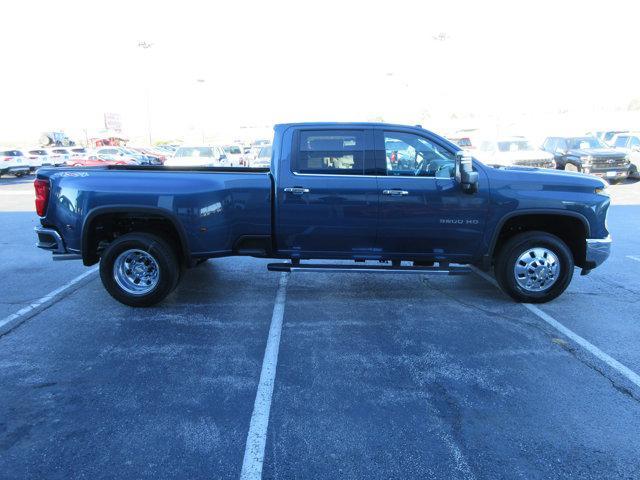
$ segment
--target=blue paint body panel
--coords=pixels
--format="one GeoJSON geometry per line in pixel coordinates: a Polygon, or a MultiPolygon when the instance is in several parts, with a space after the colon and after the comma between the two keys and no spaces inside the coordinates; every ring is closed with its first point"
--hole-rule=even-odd
{"type": "Polygon", "coordinates": [[[40,222],[59,231],[69,252],[81,252],[88,220],[103,212],[150,212],[170,219],[180,234],[186,254],[194,258],[210,257],[236,254],[235,246],[242,237],[269,238],[269,256],[280,258],[301,258],[442,260],[476,264],[491,253],[501,226],[513,215],[551,213],[578,218],[584,225],[589,238],[607,238],[606,215],[609,197],[594,192],[605,185],[600,179],[580,174],[550,170],[520,168],[496,169],[475,161],[473,165],[479,176],[478,191],[473,194],[464,193],[455,179],[413,176],[387,176],[384,170],[384,147],[379,140],[382,131],[404,132],[421,136],[453,155],[460,149],[442,137],[418,127],[369,123],[308,123],[276,125],[274,135],[272,165],[270,171],[217,169],[177,170],[166,167],[54,168],[38,170],[38,178],[50,180],[51,194],[47,212],[40,222]],[[365,144],[364,175],[297,174],[292,167],[298,147],[298,133],[307,130],[346,130],[360,131],[365,144]],[[401,197],[381,195],[387,189],[408,191],[401,197]],[[284,191],[293,187],[309,189],[303,196],[284,191]]]}

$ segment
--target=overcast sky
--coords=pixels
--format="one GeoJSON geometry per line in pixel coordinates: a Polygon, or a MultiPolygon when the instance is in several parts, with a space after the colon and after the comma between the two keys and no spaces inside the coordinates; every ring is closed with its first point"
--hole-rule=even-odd
{"type": "Polygon", "coordinates": [[[196,2],[185,0],[170,2],[113,1],[41,2],[19,1],[1,2],[0,11],[3,20],[1,52],[4,73],[0,76],[0,141],[37,137],[42,130],[62,128],[72,131],[100,127],[104,112],[121,113],[124,128],[133,136],[146,132],[146,87],[149,91],[154,137],[171,137],[193,129],[213,130],[244,125],[268,125],[283,121],[322,120],[383,120],[412,123],[424,118],[439,119],[456,114],[499,115],[623,105],[640,95],[638,37],[640,2],[455,1],[437,2],[260,1],[196,2]],[[149,50],[137,47],[140,40],[154,44],[149,50]]]}

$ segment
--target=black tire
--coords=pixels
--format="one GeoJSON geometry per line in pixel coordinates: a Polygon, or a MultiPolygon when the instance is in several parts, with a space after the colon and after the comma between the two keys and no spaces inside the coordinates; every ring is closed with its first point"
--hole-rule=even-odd
{"type": "Polygon", "coordinates": [[[572,279],[574,267],[574,261],[572,253],[566,244],[557,236],[541,231],[532,231],[519,234],[508,240],[497,255],[494,267],[495,277],[501,289],[516,301],[528,303],[544,303],[554,299],[565,291],[572,279]],[[547,289],[539,291],[529,291],[518,284],[514,270],[516,263],[521,255],[531,248],[544,248],[551,251],[559,260],[559,270],[555,282],[547,289]]]}
{"type": "Polygon", "coordinates": [[[180,266],[175,252],[166,241],[159,237],[148,233],[129,233],[118,238],[107,247],[100,261],[100,274],[103,285],[112,297],[123,304],[135,307],[146,307],[151,306],[161,301],[172,292],[177,285],[180,275],[180,266]],[[140,250],[153,257],[158,267],[158,279],[154,289],[144,294],[133,294],[122,288],[115,279],[114,271],[116,264],[116,259],[126,250],[140,250]]]}

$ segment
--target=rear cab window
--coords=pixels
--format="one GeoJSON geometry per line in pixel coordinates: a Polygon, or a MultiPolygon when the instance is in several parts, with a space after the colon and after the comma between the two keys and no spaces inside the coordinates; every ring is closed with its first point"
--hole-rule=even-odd
{"type": "Polygon", "coordinates": [[[300,130],[299,135],[298,146],[292,167],[293,173],[308,174],[355,175],[364,175],[365,163],[365,135],[363,130],[300,130]]]}

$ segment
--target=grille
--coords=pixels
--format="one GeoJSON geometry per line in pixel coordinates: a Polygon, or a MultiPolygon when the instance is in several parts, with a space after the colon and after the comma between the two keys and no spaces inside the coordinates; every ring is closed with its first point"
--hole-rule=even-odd
{"type": "Polygon", "coordinates": [[[626,163],[624,158],[599,158],[595,157],[592,162],[592,167],[602,169],[610,168],[623,167],[626,163]]]}
{"type": "Polygon", "coordinates": [[[544,159],[538,159],[534,160],[528,160],[518,161],[517,164],[523,166],[543,168],[549,168],[553,166],[552,160],[544,159]]]}

